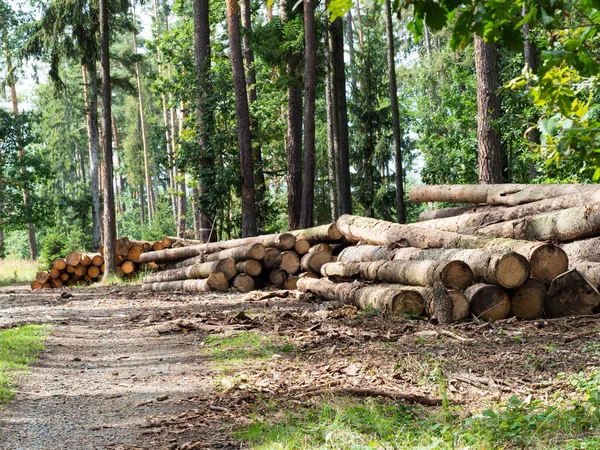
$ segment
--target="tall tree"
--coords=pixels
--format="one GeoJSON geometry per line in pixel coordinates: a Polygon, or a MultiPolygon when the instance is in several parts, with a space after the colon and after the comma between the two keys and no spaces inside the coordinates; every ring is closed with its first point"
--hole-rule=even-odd
{"type": "MultiPolygon", "coordinates": [[[[537,74],[538,69],[537,52],[537,47],[535,43],[529,35],[530,31],[530,26],[528,22],[523,25],[523,29],[524,47],[523,45],[524,62],[526,70],[530,70],[533,75],[537,74]]],[[[540,138],[538,130],[534,126],[527,135],[527,138],[530,143],[534,145],[540,145],[540,138]]],[[[537,175],[535,164],[532,161],[529,165],[529,175],[531,180],[535,179],[537,175]]],[[[527,10],[526,6],[523,6],[523,16],[527,16],[527,10]]],[[[530,82],[528,87],[532,87],[530,82]]]]}
{"type": "Polygon", "coordinates": [[[255,204],[254,173],[250,132],[250,126],[249,111],[245,76],[241,46],[240,25],[240,11],[237,0],[226,0],[230,54],[234,83],[238,142],[240,157],[240,164],[242,183],[242,237],[255,236],[257,231],[256,221],[255,204]]]}
{"type": "Polygon", "coordinates": [[[395,51],[391,5],[390,0],[385,0],[386,29],[388,70],[390,97],[392,117],[392,128],[395,162],[396,200],[397,219],[398,223],[406,223],[404,196],[403,181],[403,162],[401,144],[401,136],[397,90],[395,59],[395,51]]]}
{"type": "Polygon", "coordinates": [[[335,101],[334,96],[332,66],[330,46],[331,41],[328,28],[326,25],[324,36],[324,44],[326,59],[325,91],[326,109],[327,135],[328,147],[327,145],[328,166],[329,188],[329,197],[331,220],[335,221],[338,216],[337,193],[337,164],[338,160],[337,156],[337,118],[334,106],[335,101]]]}
{"type": "Polygon", "coordinates": [[[104,156],[103,160],[104,176],[104,251],[105,269],[104,276],[110,276],[116,272],[116,225],[115,204],[113,184],[113,162],[111,120],[112,115],[111,104],[111,81],[109,51],[109,38],[110,30],[108,17],[109,13],[108,4],[109,0],[99,0],[99,18],[100,52],[102,75],[102,132],[104,156]]]}
{"type": "MultiPolygon", "coordinates": [[[[186,177],[186,171],[181,157],[178,166],[177,182],[178,194],[177,228],[177,237],[185,237],[187,221],[187,200],[186,177]]],[[[181,103],[181,114],[179,124],[179,146],[181,147],[183,140],[183,134],[185,125],[185,121],[187,117],[187,108],[183,101],[181,103]]],[[[183,153],[180,148],[179,152],[180,156],[183,153]]]]}
{"type": "Polygon", "coordinates": [[[500,136],[496,130],[497,122],[501,115],[500,104],[497,94],[499,85],[498,62],[498,55],[496,45],[487,43],[478,36],[474,37],[475,60],[477,81],[478,118],[477,116],[479,181],[483,184],[502,183],[502,172],[500,136]]]}
{"type": "Polygon", "coordinates": [[[302,187],[302,193],[300,225],[301,228],[313,227],[314,194],[315,180],[315,153],[316,149],[315,136],[315,107],[317,72],[317,42],[315,24],[315,0],[304,0],[304,7],[305,60],[305,80],[304,143],[304,173],[302,187]]]}

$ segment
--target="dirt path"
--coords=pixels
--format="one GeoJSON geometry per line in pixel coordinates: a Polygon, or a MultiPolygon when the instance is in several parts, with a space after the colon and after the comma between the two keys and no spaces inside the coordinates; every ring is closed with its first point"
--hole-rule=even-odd
{"type": "Polygon", "coordinates": [[[200,353],[198,345],[202,332],[159,334],[154,329],[155,323],[189,315],[192,304],[174,301],[164,297],[153,298],[133,287],[115,289],[101,288],[71,290],[73,298],[63,299],[57,291],[46,291],[34,294],[24,288],[0,290],[0,328],[21,322],[49,322],[57,324],[46,342],[46,350],[19,388],[18,394],[8,406],[0,410],[0,448],[9,450],[28,449],[179,448],[181,444],[198,442],[194,448],[239,448],[218,425],[207,423],[206,427],[178,430],[174,434],[157,426],[161,417],[173,417],[210,403],[211,374],[200,353]]]}

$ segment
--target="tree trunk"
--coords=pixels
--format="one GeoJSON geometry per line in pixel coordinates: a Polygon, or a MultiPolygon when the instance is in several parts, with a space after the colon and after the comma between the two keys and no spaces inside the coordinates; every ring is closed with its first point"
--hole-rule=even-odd
{"type": "MultiPolygon", "coordinates": [[[[525,70],[530,70],[533,75],[537,74],[538,70],[537,53],[537,47],[534,41],[529,38],[530,25],[526,22],[523,26],[524,50],[523,48],[525,70]]],[[[530,143],[535,146],[540,145],[540,137],[537,129],[534,125],[527,135],[527,138],[530,143]]],[[[529,172],[531,181],[537,177],[535,165],[532,161],[529,166],[529,172]]],[[[527,9],[525,5],[523,5],[523,16],[527,16],[527,9]]],[[[537,116],[532,120],[537,122],[537,116]]],[[[528,87],[531,88],[531,83],[528,83],[528,87]]]]}
{"type": "Polygon", "coordinates": [[[479,182],[483,184],[502,183],[502,170],[500,136],[496,129],[499,126],[495,123],[501,116],[500,103],[497,95],[497,91],[499,87],[498,58],[497,50],[495,45],[485,43],[483,39],[475,34],[474,40],[476,72],[477,77],[478,122],[477,126],[478,142],[479,182]]]}
{"type": "Polygon", "coordinates": [[[109,52],[109,41],[108,0],[99,0],[100,42],[100,50],[102,73],[102,125],[104,156],[103,160],[104,168],[104,243],[105,277],[113,274],[116,270],[116,224],[113,182],[113,162],[111,120],[111,86],[109,52]]]}
{"type": "Polygon", "coordinates": [[[117,207],[121,213],[125,212],[124,193],[123,189],[124,185],[124,181],[121,173],[119,172],[121,164],[120,165],[119,148],[119,140],[117,131],[116,122],[114,114],[111,114],[111,125],[114,144],[114,151],[116,154],[117,165],[116,170],[115,177],[116,195],[117,207]]]}
{"type": "Polygon", "coordinates": [[[344,57],[343,27],[341,18],[337,18],[331,25],[331,34],[333,46],[332,59],[334,71],[334,79],[335,111],[337,115],[337,121],[339,164],[337,167],[338,173],[338,209],[339,215],[352,213],[352,202],[350,180],[348,120],[346,97],[346,83],[344,57]]]}
{"type": "Polygon", "coordinates": [[[99,158],[100,150],[98,128],[97,82],[96,65],[94,61],[90,61],[87,66],[82,66],[84,97],[88,128],[91,190],[92,198],[92,244],[94,248],[99,248],[101,244],[101,211],[99,181],[99,158]],[[89,94],[88,91],[88,73],[89,75],[89,94]]]}
{"type": "Polygon", "coordinates": [[[147,275],[143,279],[143,284],[150,283],[191,279],[202,279],[207,278],[214,273],[220,273],[224,274],[227,280],[232,279],[237,273],[236,266],[234,260],[230,258],[189,266],[178,269],[167,270],[147,275]]]}
{"type": "Polygon", "coordinates": [[[381,261],[363,262],[359,261],[347,262],[334,262],[325,264],[321,268],[321,275],[330,277],[334,276],[343,277],[360,278],[375,281],[400,284],[410,286],[433,286],[435,282],[440,281],[447,287],[463,290],[473,282],[473,273],[467,264],[458,260],[393,261],[379,260],[381,261]]]}
{"type": "Polygon", "coordinates": [[[445,185],[423,186],[412,188],[409,195],[411,200],[415,202],[481,203],[488,205],[497,205],[512,206],[568,195],[587,195],[600,192],[599,185],[585,184],[574,185],[568,184],[528,185],[524,184],[499,184],[497,185],[445,185]]]}
{"type": "Polygon", "coordinates": [[[512,251],[522,255],[529,260],[531,269],[531,276],[549,283],[557,276],[567,270],[568,264],[568,259],[564,251],[557,247],[550,244],[509,239],[499,239],[480,236],[466,235],[410,225],[402,225],[374,219],[346,215],[339,218],[337,222],[338,228],[348,240],[380,245],[396,245],[401,242],[413,247],[422,248],[446,248],[481,249],[491,251],[512,251]]]}
{"type": "Polygon", "coordinates": [[[330,47],[329,26],[326,24],[324,35],[325,42],[324,45],[326,56],[326,68],[325,91],[326,109],[327,131],[327,147],[328,167],[329,189],[329,196],[331,219],[334,222],[338,216],[337,191],[337,152],[336,148],[337,144],[337,118],[334,106],[335,103],[333,91],[332,61],[330,47]]]}
{"type": "Polygon", "coordinates": [[[401,134],[397,93],[396,71],[395,64],[395,53],[391,7],[391,0],[385,0],[386,18],[387,54],[388,66],[388,72],[390,96],[392,116],[392,127],[395,161],[396,200],[397,220],[401,224],[406,223],[403,182],[403,170],[401,140],[401,134]]]}
{"type": "Polygon", "coordinates": [[[315,154],[316,150],[315,133],[315,107],[317,72],[317,41],[316,36],[314,11],[315,7],[315,0],[306,0],[304,4],[305,53],[305,85],[304,136],[304,172],[302,184],[302,192],[300,226],[304,228],[312,227],[313,223],[315,172],[315,154]]]}
{"type": "Polygon", "coordinates": [[[170,292],[174,291],[195,292],[220,291],[227,291],[229,286],[227,279],[222,273],[214,273],[205,279],[198,279],[162,282],[143,284],[142,289],[146,290],[170,292]]]}
{"type": "MultiPolygon", "coordinates": [[[[186,232],[187,224],[187,211],[188,213],[187,202],[186,175],[183,163],[181,161],[176,165],[178,166],[177,183],[178,196],[177,223],[177,237],[184,237],[186,232]]],[[[187,114],[187,110],[183,100],[181,103],[181,118],[179,122],[179,133],[180,139],[183,139],[183,135],[184,125],[187,114]]]]}
{"type": "Polygon", "coordinates": [[[230,55],[232,66],[236,104],[236,117],[237,121],[238,143],[240,151],[240,162],[242,181],[242,237],[248,237],[256,235],[257,228],[256,224],[255,201],[254,173],[250,132],[249,110],[241,47],[240,28],[240,13],[237,0],[226,0],[227,7],[228,29],[230,48],[230,55]]]}
{"type": "Polygon", "coordinates": [[[336,222],[333,223],[310,228],[291,231],[290,234],[295,235],[297,240],[301,239],[306,240],[311,244],[317,244],[323,242],[339,241],[343,236],[338,229],[336,222]]]}
{"type": "Polygon", "coordinates": [[[507,317],[510,312],[510,299],[507,293],[501,288],[495,285],[483,284],[477,284],[468,288],[465,293],[469,299],[471,309],[471,313],[479,319],[489,321],[494,321],[501,320],[507,317]]]}

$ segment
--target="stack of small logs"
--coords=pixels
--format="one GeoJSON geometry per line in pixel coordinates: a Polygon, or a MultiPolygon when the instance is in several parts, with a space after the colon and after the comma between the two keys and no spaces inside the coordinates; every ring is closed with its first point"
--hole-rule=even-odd
{"type": "Polygon", "coordinates": [[[226,291],[231,287],[240,292],[246,292],[269,285],[286,289],[296,289],[298,280],[311,277],[320,277],[320,269],[323,264],[334,261],[338,252],[343,248],[342,237],[335,223],[303,230],[216,242],[203,243],[191,240],[178,240],[183,247],[167,249],[145,253],[140,257],[141,263],[154,264],[165,269],[145,276],[143,280],[143,289],[157,291],[180,290],[190,292],[215,291],[226,291]]]}
{"type": "MultiPolygon", "coordinates": [[[[104,272],[104,252],[102,247],[96,252],[91,253],[77,252],[72,252],[64,258],[59,258],[54,261],[51,270],[38,272],[35,279],[31,284],[32,289],[69,287],[79,285],[88,284],[98,281],[104,272]]],[[[142,270],[159,268],[152,264],[148,265],[141,263],[140,257],[143,253],[151,251],[159,251],[172,246],[180,247],[185,244],[174,238],[166,237],[159,241],[154,242],[131,240],[126,237],[122,237],[116,241],[117,275],[126,279],[132,279],[142,270]]]]}

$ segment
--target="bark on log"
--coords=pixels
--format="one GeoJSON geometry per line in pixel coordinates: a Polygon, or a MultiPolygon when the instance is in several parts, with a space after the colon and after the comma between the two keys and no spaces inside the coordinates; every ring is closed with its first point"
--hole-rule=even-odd
{"type": "Polygon", "coordinates": [[[176,269],[180,268],[194,265],[199,264],[205,262],[203,254],[198,255],[198,256],[186,259],[167,265],[166,267],[168,270],[172,269],[176,269]]]}
{"type": "Polygon", "coordinates": [[[61,258],[57,259],[53,262],[53,268],[54,268],[60,271],[64,271],[66,268],[67,264],[65,259],[61,258]]]}
{"type": "Polygon", "coordinates": [[[253,290],[255,285],[254,280],[250,275],[243,273],[239,273],[234,279],[232,283],[233,287],[239,291],[245,293],[253,290]]]}
{"type": "Polygon", "coordinates": [[[600,233],[600,204],[591,204],[591,205],[575,207],[505,222],[489,225],[476,230],[477,234],[514,239],[562,242],[577,239],[595,236],[600,233]]]}
{"type": "Polygon", "coordinates": [[[427,221],[459,216],[465,214],[471,214],[492,211],[499,208],[505,208],[502,206],[487,205],[481,204],[483,205],[474,205],[436,209],[428,209],[419,214],[418,222],[427,221]]]}
{"type": "Polygon", "coordinates": [[[312,272],[303,272],[298,275],[298,276],[299,279],[306,278],[321,279],[320,275],[312,272]]]}
{"type": "Polygon", "coordinates": [[[316,252],[311,252],[304,255],[301,260],[301,267],[303,271],[309,272],[313,272],[319,274],[322,266],[326,263],[331,262],[332,257],[330,253],[325,251],[318,251],[316,252]]]}
{"type": "MultiPolygon", "coordinates": [[[[275,248],[267,248],[264,252],[264,257],[262,258],[262,262],[263,266],[267,269],[272,270],[279,268],[282,260],[282,252],[275,248]]],[[[254,259],[260,259],[259,257],[254,259]]]]}
{"type": "Polygon", "coordinates": [[[510,299],[507,293],[501,288],[495,285],[483,284],[477,284],[468,288],[465,293],[469,299],[471,309],[471,313],[475,315],[478,319],[489,321],[494,321],[506,318],[510,312],[510,299]]]}
{"type": "Polygon", "coordinates": [[[560,244],[560,246],[566,253],[570,261],[578,260],[583,261],[600,262],[600,237],[592,237],[594,238],[585,239],[567,243],[560,244]]]}
{"type": "Polygon", "coordinates": [[[190,292],[223,291],[227,291],[229,286],[226,277],[221,273],[215,273],[204,279],[182,280],[177,281],[150,283],[143,284],[142,290],[163,291],[169,292],[177,290],[181,291],[190,292]]]}
{"type": "Polygon", "coordinates": [[[316,279],[304,277],[298,280],[297,286],[300,291],[311,292],[326,299],[353,305],[360,309],[367,309],[372,308],[380,310],[385,313],[398,315],[407,314],[418,316],[422,315],[424,311],[423,298],[417,289],[395,285],[384,284],[370,285],[359,283],[335,283],[327,279],[316,279]]]}
{"type": "Polygon", "coordinates": [[[394,257],[396,251],[397,250],[387,246],[371,245],[359,245],[357,246],[347,247],[338,254],[338,262],[366,261],[389,260],[391,261],[394,257]]]}
{"type": "Polygon", "coordinates": [[[595,185],[554,184],[536,185],[514,184],[480,184],[478,185],[449,185],[421,186],[412,188],[409,195],[411,200],[415,202],[481,203],[491,205],[500,205],[513,206],[566,195],[574,195],[597,192],[599,188],[595,185]]]}
{"type": "Polygon", "coordinates": [[[466,235],[411,225],[402,225],[374,219],[348,215],[343,215],[338,220],[338,228],[349,240],[358,241],[362,240],[371,244],[386,245],[394,245],[403,241],[413,247],[422,248],[462,248],[481,249],[489,251],[513,251],[526,257],[530,261],[531,276],[548,283],[568,268],[568,259],[564,251],[554,245],[536,242],[466,235]]]}
{"type": "Polygon", "coordinates": [[[152,247],[152,242],[140,240],[129,240],[130,247],[133,246],[141,246],[144,252],[151,251],[152,247]]]}
{"type": "Polygon", "coordinates": [[[363,262],[338,262],[324,264],[321,268],[321,275],[330,277],[334,276],[345,277],[358,277],[369,280],[400,284],[408,286],[433,286],[435,282],[440,281],[447,287],[463,290],[473,282],[473,274],[468,265],[461,261],[443,261],[422,260],[424,261],[385,261],[363,262]]]}
{"type": "Polygon", "coordinates": [[[287,273],[284,271],[279,269],[275,269],[269,273],[269,282],[275,286],[278,287],[282,287],[284,283],[287,278],[287,273]]]}
{"type": "Polygon", "coordinates": [[[228,249],[222,251],[209,254],[204,256],[205,261],[213,261],[227,258],[231,258],[238,262],[251,259],[260,260],[264,258],[265,254],[265,247],[259,243],[256,243],[228,249]]]}
{"type": "Polygon", "coordinates": [[[332,254],[332,248],[329,244],[325,243],[314,244],[309,250],[309,254],[311,252],[321,251],[325,251],[331,254],[332,254]]]}
{"type": "Polygon", "coordinates": [[[297,253],[293,251],[286,251],[281,253],[281,261],[279,265],[279,268],[287,272],[288,275],[292,275],[298,272],[300,268],[300,259],[297,253]]]}
{"type": "Polygon", "coordinates": [[[140,257],[140,262],[146,263],[153,262],[159,264],[171,263],[188,259],[203,255],[203,252],[197,247],[183,247],[179,248],[165,249],[160,251],[143,253],[140,257]]]}
{"type": "Polygon", "coordinates": [[[448,290],[443,285],[439,284],[433,288],[421,288],[420,292],[423,297],[426,315],[432,319],[436,319],[440,323],[460,322],[469,316],[470,308],[470,304],[468,298],[463,292],[453,289],[448,290]]]}
{"type": "Polygon", "coordinates": [[[552,282],[545,298],[544,305],[546,314],[550,317],[559,317],[591,314],[594,309],[600,304],[600,295],[597,289],[584,277],[577,270],[573,269],[566,272],[555,278],[552,282]]]}
{"type": "Polygon", "coordinates": [[[173,281],[189,279],[202,279],[207,278],[214,273],[223,273],[228,281],[237,274],[236,266],[234,260],[230,258],[183,267],[178,269],[173,269],[146,275],[143,279],[143,283],[151,283],[173,281]]]}
{"type": "Polygon", "coordinates": [[[511,311],[517,318],[526,319],[536,319],[541,317],[544,312],[544,298],[548,291],[548,286],[540,280],[530,278],[525,283],[509,293],[511,304],[511,311]]]}
{"type": "Polygon", "coordinates": [[[311,245],[309,241],[305,239],[298,239],[297,237],[294,249],[299,255],[303,255],[307,253],[309,250],[311,245]]]}
{"type": "Polygon", "coordinates": [[[330,242],[342,239],[342,235],[338,229],[336,222],[333,223],[314,227],[306,229],[290,231],[290,233],[296,236],[297,239],[305,239],[312,245],[323,242],[330,242]]]}
{"type": "Polygon", "coordinates": [[[288,276],[283,285],[283,288],[287,290],[296,290],[297,288],[298,276],[288,276]]]}
{"type": "Polygon", "coordinates": [[[77,266],[81,261],[82,256],[81,253],[77,252],[73,252],[66,256],[66,263],[69,265],[73,266],[77,266]]]}
{"type": "Polygon", "coordinates": [[[209,243],[199,245],[197,246],[207,254],[218,252],[223,250],[253,244],[261,244],[265,247],[273,247],[282,250],[288,250],[294,247],[296,241],[296,237],[289,233],[283,233],[279,234],[275,234],[258,236],[231,240],[209,243]]]}
{"type": "Polygon", "coordinates": [[[236,268],[238,273],[245,273],[249,275],[254,277],[260,275],[263,269],[262,265],[259,261],[253,260],[246,260],[248,261],[243,261],[236,264],[236,268]]]}
{"type": "Polygon", "coordinates": [[[600,290],[600,262],[582,261],[571,261],[570,268],[576,270],[593,284],[596,288],[600,290]]]}

